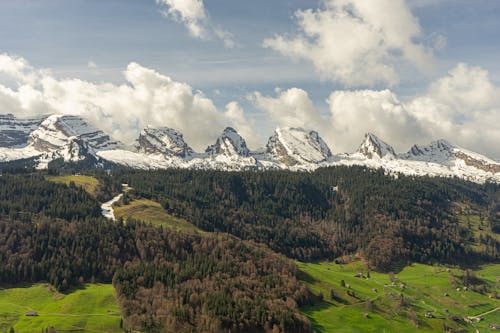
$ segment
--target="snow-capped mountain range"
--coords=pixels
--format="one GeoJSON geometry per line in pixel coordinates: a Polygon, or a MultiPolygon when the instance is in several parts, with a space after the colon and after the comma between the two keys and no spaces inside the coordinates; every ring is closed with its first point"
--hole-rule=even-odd
{"type": "Polygon", "coordinates": [[[181,168],[229,170],[248,170],[286,169],[296,171],[310,171],[322,166],[351,165],[360,165],[372,168],[382,168],[392,174],[422,175],[458,177],[477,182],[491,181],[500,183],[500,163],[442,140],[435,141],[426,146],[415,145],[406,153],[399,154],[389,145],[371,133],[366,134],[357,151],[351,154],[334,154],[317,132],[298,128],[278,128],[269,139],[265,148],[255,151],[249,150],[244,140],[234,128],[227,127],[212,145],[202,153],[197,153],[185,142],[182,134],[174,129],[165,127],[155,128],[150,126],[142,130],[134,145],[128,146],[115,140],[80,117],[64,115],[51,115],[27,119],[16,118],[12,115],[0,115],[0,166],[13,162],[30,163],[40,169],[47,168],[52,161],[62,161],[68,163],[83,163],[87,166],[100,167],[118,165],[144,169],[181,168]]]}

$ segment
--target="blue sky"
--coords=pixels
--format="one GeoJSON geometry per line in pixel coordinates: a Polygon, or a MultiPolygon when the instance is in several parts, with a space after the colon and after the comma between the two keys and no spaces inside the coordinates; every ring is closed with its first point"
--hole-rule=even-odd
{"type": "MultiPolygon", "coordinates": [[[[425,93],[433,81],[443,77],[459,63],[477,66],[488,72],[490,82],[496,86],[500,83],[500,2],[495,0],[409,0],[404,3],[418,22],[422,33],[415,42],[426,47],[435,42],[436,35],[445,41],[444,45],[433,49],[433,69],[423,71],[404,61],[395,63],[398,79],[396,85],[383,82],[350,85],[341,80],[322,77],[310,59],[296,59],[272,48],[263,48],[263,40],[278,35],[291,38],[300,34],[295,14],[296,10],[320,10],[325,7],[323,1],[299,0],[292,1],[276,0],[271,1],[207,0],[203,3],[210,25],[231,33],[236,47],[227,48],[221,39],[214,36],[204,39],[192,37],[183,23],[160,12],[169,8],[167,4],[162,5],[153,0],[18,0],[0,2],[0,53],[23,57],[33,68],[50,68],[55,79],[77,78],[94,82],[109,82],[121,85],[124,81],[123,72],[130,62],[136,62],[180,82],[188,83],[194,91],[201,90],[221,110],[231,101],[237,101],[244,109],[248,117],[257,119],[258,127],[270,128],[277,123],[264,121],[270,111],[247,100],[256,90],[264,96],[276,96],[275,88],[287,89],[297,87],[307,92],[310,99],[321,114],[329,115],[329,105],[326,101],[331,91],[366,89],[380,90],[388,88],[403,102],[425,93]],[[96,68],[89,68],[89,62],[95,63],[96,68]]],[[[471,143],[472,148],[480,143],[471,143]]],[[[391,8],[380,8],[385,12],[391,8]]],[[[267,132],[256,135],[266,136],[267,132]]]]}

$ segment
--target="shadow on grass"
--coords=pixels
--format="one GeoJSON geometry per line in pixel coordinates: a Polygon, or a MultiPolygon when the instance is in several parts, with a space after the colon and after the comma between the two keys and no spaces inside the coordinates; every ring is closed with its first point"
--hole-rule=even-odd
{"type": "Polygon", "coordinates": [[[314,284],[312,283],[320,282],[306,272],[302,270],[299,269],[297,273],[297,277],[298,279],[307,283],[314,284]]]}
{"type": "Polygon", "coordinates": [[[327,309],[334,306],[333,304],[328,302],[322,301],[314,305],[301,308],[301,311],[306,314],[312,325],[313,331],[314,332],[327,332],[326,328],[311,315],[313,312],[320,311],[327,309]]]}
{"type": "MultiPolygon", "coordinates": [[[[72,286],[69,288],[62,291],[57,290],[55,287],[46,281],[41,281],[37,282],[22,282],[14,284],[0,284],[0,290],[16,288],[28,289],[38,285],[45,285],[52,292],[56,292],[66,296],[71,294],[77,291],[87,289],[86,284],[81,284],[76,286],[72,286]]],[[[107,284],[102,282],[96,282],[96,284],[107,284]]]]}

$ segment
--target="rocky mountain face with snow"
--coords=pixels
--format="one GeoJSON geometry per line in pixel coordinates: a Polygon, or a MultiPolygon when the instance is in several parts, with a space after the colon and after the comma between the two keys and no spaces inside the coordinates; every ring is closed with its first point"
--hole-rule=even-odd
{"type": "Polygon", "coordinates": [[[167,127],[156,128],[149,126],[141,131],[141,132],[135,146],[138,152],[146,154],[162,154],[168,156],[175,156],[185,158],[192,156],[194,152],[184,140],[182,134],[175,130],[167,127]]]}
{"type": "Polygon", "coordinates": [[[330,149],[316,131],[309,131],[299,128],[277,128],[275,132],[268,142],[266,148],[266,152],[275,160],[287,166],[292,166],[304,164],[317,164],[326,161],[332,157],[330,149]]]}
{"type": "Polygon", "coordinates": [[[51,151],[62,148],[64,146],[75,137],[80,139],[85,142],[91,147],[97,150],[101,150],[116,149],[122,145],[118,142],[110,139],[110,137],[102,131],[94,127],[80,117],[64,115],[51,115],[44,120],[36,129],[29,134],[28,144],[39,151],[51,151]]]}
{"type": "MultiPolygon", "coordinates": [[[[11,144],[9,140],[2,141],[0,152],[0,162],[9,162],[17,160],[25,160],[41,169],[46,168],[51,161],[61,160],[67,163],[79,163],[85,161],[90,161],[90,165],[102,165],[101,158],[97,156],[96,151],[119,149],[123,144],[111,139],[107,134],[91,125],[81,117],[64,115],[52,115],[44,117],[28,119],[20,119],[10,115],[0,116],[1,122],[4,126],[0,128],[2,134],[5,127],[16,127],[20,134],[16,135],[16,145],[11,144]]],[[[6,129],[5,133],[11,137],[10,131],[6,129]]]]}
{"type": "Polygon", "coordinates": [[[24,118],[20,119],[11,114],[5,115],[0,115],[0,147],[5,147],[10,148],[21,147],[27,144],[28,138],[31,132],[33,132],[43,121],[47,117],[43,116],[30,118],[24,118]]]}
{"type": "Polygon", "coordinates": [[[320,167],[343,165],[358,165],[374,168],[383,168],[387,172],[395,175],[399,173],[418,176],[428,175],[433,176],[458,177],[476,182],[494,181],[500,183],[500,163],[442,140],[435,141],[427,145],[415,145],[407,153],[399,154],[388,144],[371,133],[366,134],[357,151],[352,154],[333,154],[328,146],[317,132],[300,128],[278,128],[269,139],[265,148],[257,151],[251,151],[235,129],[228,127],[222,133],[203,153],[197,153],[185,142],[181,133],[173,129],[165,127],[157,128],[149,126],[141,132],[134,146],[128,147],[112,139],[102,131],[94,127],[82,118],[74,116],[56,115],[27,119],[20,119],[10,115],[0,116],[0,169],[3,164],[14,162],[18,165],[25,162],[42,169],[55,162],[83,165],[87,167],[109,167],[116,165],[145,169],[180,168],[228,170],[254,170],[285,169],[296,171],[310,171],[320,167]]]}
{"type": "Polygon", "coordinates": [[[212,156],[215,155],[223,155],[227,157],[240,156],[244,157],[248,157],[250,153],[249,149],[247,147],[245,140],[238,134],[236,130],[228,126],[217,139],[215,143],[206,149],[205,153],[212,156]]]}
{"type": "Polygon", "coordinates": [[[396,158],[396,153],[392,146],[379,139],[378,137],[371,133],[367,133],[362,143],[356,152],[362,155],[369,159],[376,158],[396,158]]]}
{"type": "Polygon", "coordinates": [[[461,164],[466,166],[473,167],[486,172],[496,173],[500,173],[500,163],[481,155],[457,146],[445,140],[432,141],[429,145],[414,145],[407,153],[402,155],[402,158],[410,160],[435,163],[452,166],[461,164]]]}

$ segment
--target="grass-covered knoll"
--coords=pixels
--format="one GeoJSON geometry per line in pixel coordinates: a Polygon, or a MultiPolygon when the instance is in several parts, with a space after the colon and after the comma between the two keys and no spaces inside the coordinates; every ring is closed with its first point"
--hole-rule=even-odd
{"type": "MultiPolygon", "coordinates": [[[[297,263],[302,273],[301,277],[314,293],[323,295],[324,301],[312,307],[302,308],[313,324],[315,331],[320,332],[441,332],[447,327],[456,332],[474,332],[473,326],[464,322],[463,317],[474,316],[500,307],[500,301],[490,297],[492,293],[499,292],[500,265],[489,265],[468,274],[462,270],[437,266],[415,264],[407,267],[397,274],[385,274],[370,272],[362,261],[356,261],[348,264],[322,263],[297,263]],[[355,277],[358,273],[364,277],[355,277]],[[431,315],[435,318],[426,318],[431,315]]],[[[486,315],[481,322],[474,324],[481,332],[488,331],[488,325],[492,323],[500,324],[500,310],[486,315]]]]}
{"type": "Polygon", "coordinates": [[[127,219],[131,218],[158,226],[168,227],[177,230],[199,232],[198,228],[184,219],[173,216],[167,213],[165,209],[158,203],[147,199],[139,199],[131,201],[126,205],[118,205],[114,206],[114,214],[117,219],[122,218],[126,221],[127,219]]]}
{"type": "Polygon", "coordinates": [[[58,331],[99,332],[121,332],[120,325],[121,318],[115,296],[115,292],[112,284],[86,284],[84,289],[79,289],[67,294],[58,293],[52,286],[45,284],[37,284],[28,286],[0,289],[0,332],[8,332],[12,326],[16,332],[39,332],[49,327],[53,327],[58,331]],[[38,316],[26,316],[27,311],[36,311],[38,316]]]}
{"type": "Polygon", "coordinates": [[[76,187],[80,187],[90,194],[95,195],[97,191],[97,187],[99,184],[99,180],[95,178],[90,176],[80,175],[67,175],[63,176],[46,176],[46,179],[53,182],[65,184],[69,186],[72,181],[76,187]]]}

